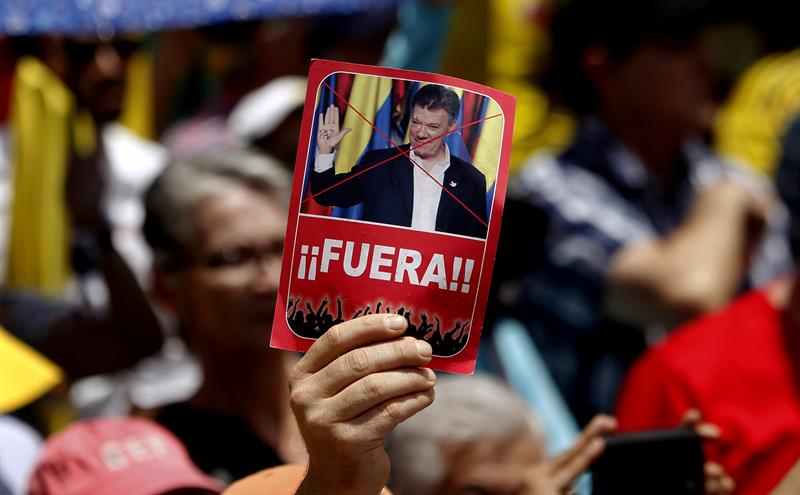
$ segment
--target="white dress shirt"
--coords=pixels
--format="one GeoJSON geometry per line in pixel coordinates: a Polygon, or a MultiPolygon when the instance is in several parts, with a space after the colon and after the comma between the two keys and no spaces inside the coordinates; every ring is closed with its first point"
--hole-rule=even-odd
{"type": "Polygon", "coordinates": [[[443,184],[445,172],[450,167],[450,156],[449,149],[445,144],[445,154],[443,159],[432,166],[429,173],[436,181],[432,180],[422,169],[423,163],[413,150],[409,154],[412,161],[416,163],[413,168],[414,184],[412,219],[411,225],[413,229],[432,232],[436,230],[436,221],[442,190],[439,184],[443,184]]]}
{"type": "MultiPolygon", "coordinates": [[[[423,162],[412,149],[409,154],[412,161],[420,166],[413,165],[413,199],[411,229],[435,232],[438,208],[442,192],[441,187],[422,170],[423,162]]],[[[450,167],[450,155],[449,148],[445,144],[445,155],[443,159],[432,166],[429,174],[443,185],[445,171],[450,167]]],[[[331,169],[334,165],[335,152],[328,154],[317,154],[314,166],[316,172],[321,173],[331,169]]]]}

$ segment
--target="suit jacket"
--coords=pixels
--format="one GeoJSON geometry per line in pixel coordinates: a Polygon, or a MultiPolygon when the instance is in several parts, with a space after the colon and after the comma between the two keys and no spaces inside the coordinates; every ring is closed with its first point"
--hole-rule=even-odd
{"type": "MultiPolygon", "coordinates": [[[[349,207],[363,202],[362,220],[411,227],[414,189],[413,163],[395,148],[370,151],[364,154],[358,164],[348,173],[336,174],[333,168],[323,172],[311,171],[310,187],[313,194],[350,178],[315,198],[318,203],[327,206],[349,207]],[[378,165],[362,174],[356,175],[374,165],[378,165]]],[[[445,172],[443,186],[486,223],[486,179],[482,172],[469,163],[450,155],[450,165],[445,172]]],[[[486,226],[449,195],[442,190],[436,218],[436,231],[482,238],[486,238],[486,226]]],[[[407,152],[410,145],[405,145],[400,148],[407,152]]]]}

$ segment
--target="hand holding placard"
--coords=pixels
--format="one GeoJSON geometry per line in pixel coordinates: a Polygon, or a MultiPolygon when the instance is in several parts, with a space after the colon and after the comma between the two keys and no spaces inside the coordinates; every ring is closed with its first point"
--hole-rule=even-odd
{"type": "Polygon", "coordinates": [[[402,336],[407,320],[397,315],[375,314],[358,318],[333,327],[315,342],[304,357],[294,367],[290,375],[291,405],[306,443],[310,461],[308,473],[297,494],[306,495],[324,493],[328,494],[371,495],[378,493],[387,481],[390,467],[389,459],[384,449],[384,441],[396,425],[431,404],[434,396],[435,375],[430,369],[419,368],[432,360],[431,347],[423,341],[402,336]]]}
{"type": "Polygon", "coordinates": [[[514,111],[514,97],[491,88],[443,75],[319,60],[312,61],[303,122],[299,142],[277,308],[272,328],[271,345],[276,348],[305,351],[337,323],[372,313],[393,313],[407,321],[406,335],[426,341],[433,349],[430,368],[470,374],[474,368],[496,249],[507,179],[514,111]]]}

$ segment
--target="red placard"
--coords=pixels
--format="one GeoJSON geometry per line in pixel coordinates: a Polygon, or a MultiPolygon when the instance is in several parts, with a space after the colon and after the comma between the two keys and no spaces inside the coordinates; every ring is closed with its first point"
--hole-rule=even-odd
{"type": "Polygon", "coordinates": [[[514,97],[485,86],[443,75],[314,59],[311,66],[295,171],[278,299],[270,345],[281,349],[304,351],[331,326],[364,314],[392,312],[406,317],[409,323],[407,334],[429,341],[435,352],[430,367],[457,373],[473,373],[495,256],[506,189],[515,103],[514,97]],[[322,151],[330,129],[339,129],[343,136],[332,156],[322,151]],[[330,123],[335,112],[337,124],[330,123]]]}

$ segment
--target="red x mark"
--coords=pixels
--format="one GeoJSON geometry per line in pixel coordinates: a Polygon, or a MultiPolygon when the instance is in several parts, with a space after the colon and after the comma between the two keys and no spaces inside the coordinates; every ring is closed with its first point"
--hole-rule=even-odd
{"type": "Polygon", "coordinates": [[[327,82],[322,82],[336,97],[340,99],[360,117],[393,146],[399,153],[387,159],[375,164],[324,189],[303,200],[304,203],[348,181],[377,167],[387,163],[402,155],[406,156],[415,166],[421,170],[445,192],[451,196],[455,201],[481,222],[484,226],[488,226],[487,222],[474,212],[426,170],[415,160],[410,157],[410,152],[417,148],[446,137],[451,134],[460,130],[490,119],[500,116],[502,114],[497,114],[474,121],[463,125],[435,138],[430,139],[406,150],[402,149],[396,144],[372,122],[333,89],[327,82]]]}

